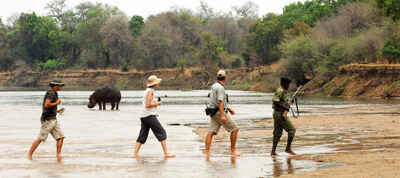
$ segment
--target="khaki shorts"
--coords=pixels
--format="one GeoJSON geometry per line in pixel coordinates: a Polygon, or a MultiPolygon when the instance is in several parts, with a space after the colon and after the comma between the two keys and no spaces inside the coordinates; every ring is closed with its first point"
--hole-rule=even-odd
{"type": "Polygon", "coordinates": [[[218,132],[221,126],[223,126],[227,132],[231,132],[238,128],[237,127],[236,123],[232,120],[230,115],[229,113],[225,113],[226,119],[227,119],[225,124],[223,124],[220,122],[221,118],[221,115],[219,111],[214,115],[212,116],[210,122],[210,126],[209,131],[211,132],[215,132],[213,133],[218,134],[218,132]]]}
{"type": "Polygon", "coordinates": [[[43,122],[42,121],[39,137],[38,139],[44,142],[45,140],[46,142],[49,133],[52,135],[55,140],[57,140],[61,138],[64,138],[64,136],[63,132],[62,132],[59,124],[56,119],[50,119],[52,120],[47,120],[43,122]]]}

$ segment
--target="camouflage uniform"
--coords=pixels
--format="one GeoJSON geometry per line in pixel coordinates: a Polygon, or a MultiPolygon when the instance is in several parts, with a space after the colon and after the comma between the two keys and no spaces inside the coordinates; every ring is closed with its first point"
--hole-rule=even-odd
{"type": "MultiPolygon", "coordinates": [[[[274,108],[273,116],[274,122],[273,141],[277,143],[280,139],[281,138],[283,129],[287,132],[288,132],[288,137],[289,139],[293,139],[295,135],[296,130],[295,128],[289,119],[285,119],[283,114],[285,110],[285,109],[277,105],[273,104],[273,110],[274,108]]],[[[284,88],[280,87],[276,91],[272,100],[274,102],[280,103],[280,104],[284,106],[289,107],[289,96],[290,98],[288,91],[283,89],[284,88]]]]}

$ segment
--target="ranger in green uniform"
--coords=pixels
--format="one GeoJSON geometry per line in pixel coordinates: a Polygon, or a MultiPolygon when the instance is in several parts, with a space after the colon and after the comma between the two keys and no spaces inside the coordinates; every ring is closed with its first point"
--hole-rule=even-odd
{"type": "Polygon", "coordinates": [[[290,98],[288,91],[290,84],[290,80],[286,78],[281,78],[281,79],[280,83],[281,87],[277,89],[272,100],[273,102],[273,111],[274,109],[273,115],[274,123],[273,140],[273,144],[271,153],[271,157],[272,156],[278,155],[276,153],[276,148],[280,139],[282,135],[283,129],[288,133],[288,137],[287,144],[285,152],[286,152],[292,155],[295,155],[291,148],[291,144],[294,138],[296,130],[295,128],[287,116],[287,114],[290,108],[289,102],[290,98]]]}

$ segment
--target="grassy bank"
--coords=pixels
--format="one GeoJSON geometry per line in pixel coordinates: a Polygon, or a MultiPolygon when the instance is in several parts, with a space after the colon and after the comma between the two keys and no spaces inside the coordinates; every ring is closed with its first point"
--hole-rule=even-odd
{"type": "Polygon", "coordinates": [[[335,96],[358,97],[358,96],[371,97],[384,97],[382,98],[400,97],[400,64],[351,64],[340,67],[340,73],[332,78],[324,78],[322,77],[314,79],[306,85],[306,89],[307,93],[312,95],[335,96]]]}

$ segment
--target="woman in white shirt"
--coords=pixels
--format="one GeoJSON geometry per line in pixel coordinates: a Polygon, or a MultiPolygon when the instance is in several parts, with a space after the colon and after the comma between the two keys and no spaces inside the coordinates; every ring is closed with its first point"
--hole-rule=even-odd
{"type": "Polygon", "coordinates": [[[153,75],[148,78],[147,83],[147,88],[144,93],[143,102],[143,108],[141,120],[141,128],[136,144],[134,153],[134,157],[137,157],[142,144],[145,144],[150,130],[151,129],[153,133],[160,142],[161,143],[165,158],[166,157],[175,157],[175,155],[168,152],[166,144],[167,135],[165,130],[157,119],[158,113],[157,107],[162,104],[160,98],[157,102],[155,95],[155,90],[158,86],[161,81],[157,76],[153,75]]]}

